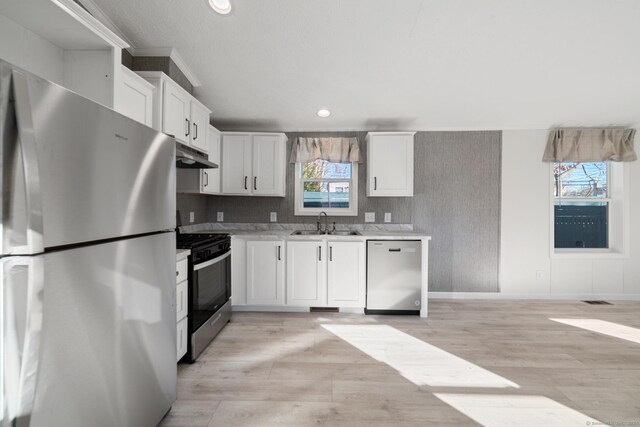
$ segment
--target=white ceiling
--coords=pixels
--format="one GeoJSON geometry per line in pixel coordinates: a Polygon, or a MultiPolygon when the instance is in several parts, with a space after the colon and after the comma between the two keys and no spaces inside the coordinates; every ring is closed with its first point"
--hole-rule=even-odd
{"type": "Polygon", "coordinates": [[[175,47],[203,84],[194,94],[213,110],[213,123],[223,130],[386,130],[525,129],[569,126],[640,125],[640,0],[627,0],[232,0],[232,14],[223,17],[210,10],[206,0],[94,0],[137,48],[175,47]],[[329,108],[333,114],[326,120],[314,115],[319,108],[329,108]]]}

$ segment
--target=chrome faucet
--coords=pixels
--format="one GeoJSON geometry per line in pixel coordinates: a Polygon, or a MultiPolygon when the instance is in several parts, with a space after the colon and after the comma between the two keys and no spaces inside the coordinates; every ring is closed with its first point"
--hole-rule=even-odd
{"type": "Polygon", "coordinates": [[[319,234],[322,230],[321,229],[321,223],[320,219],[323,214],[324,214],[325,219],[325,223],[324,234],[328,233],[328,217],[326,212],[322,211],[323,212],[320,212],[317,218],[317,231],[319,234]]]}

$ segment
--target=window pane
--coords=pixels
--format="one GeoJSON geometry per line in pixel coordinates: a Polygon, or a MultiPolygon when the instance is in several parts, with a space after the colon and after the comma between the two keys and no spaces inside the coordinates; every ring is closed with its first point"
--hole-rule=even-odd
{"type": "Polygon", "coordinates": [[[323,160],[317,160],[313,162],[304,162],[302,165],[302,174],[303,178],[320,179],[324,178],[335,179],[340,179],[351,180],[351,163],[334,163],[323,160]]]}
{"type": "Polygon", "coordinates": [[[608,202],[556,202],[554,207],[555,219],[554,235],[555,248],[608,248],[608,202]]]}
{"type": "Polygon", "coordinates": [[[588,197],[607,198],[607,162],[585,162],[581,163],[569,162],[562,163],[558,162],[554,164],[554,195],[557,197],[571,198],[576,197],[588,197]]]}
{"type": "Polygon", "coordinates": [[[303,208],[349,208],[350,193],[349,192],[350,182],[347,181],[343,182],[303,182],[303,208]]]}

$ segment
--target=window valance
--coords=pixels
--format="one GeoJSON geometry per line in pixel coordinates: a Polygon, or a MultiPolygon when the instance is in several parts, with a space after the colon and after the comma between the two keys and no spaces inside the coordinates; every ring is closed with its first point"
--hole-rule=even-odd
{"type": "Polygon", "coordinates": [[[555,129],[550,132],[543,158],[543,162],[588,162],[607,161],[626,162],[633,161],[637,159],[633,144],[636,130],[632,129],[610,128],[585,128],[581,129],[555,129]]]}
{"type": "Polygon", "coordinates": [[[310,138],[300,137],[293,142],[290,163],[314,161],[319,159],[337,163],[345,163],[360,162],[360,151],[357,138],[353,137],[350,138],[336,137],[310,138]]]}

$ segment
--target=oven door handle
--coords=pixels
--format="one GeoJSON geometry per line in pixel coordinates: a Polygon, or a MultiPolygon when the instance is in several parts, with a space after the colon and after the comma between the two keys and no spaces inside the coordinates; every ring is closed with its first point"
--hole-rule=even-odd
{"type": "Polygon", "coordinates": [[[210,266],[230,256],[231,255],[231,251],[229,251],[224,254],[218,257],[200,264],[198,264],[194,265],[194,271],[197,271],[203,268],[209,267],[210,266]]]}

